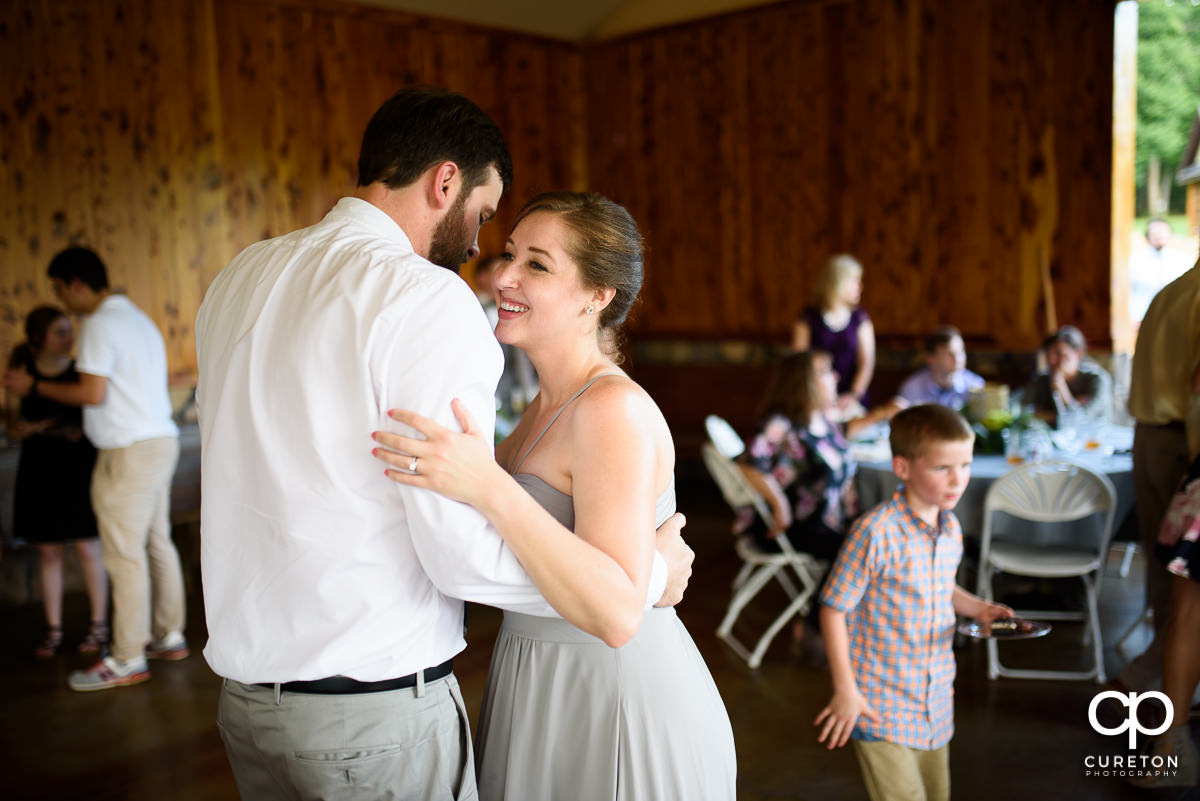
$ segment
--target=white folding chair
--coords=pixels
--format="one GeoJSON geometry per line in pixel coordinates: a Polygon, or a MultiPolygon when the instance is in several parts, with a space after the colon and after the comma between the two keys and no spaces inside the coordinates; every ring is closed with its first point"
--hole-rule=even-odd
{"type": "Polygon", "coordinates": [[[716,415],[708,415],[705,419],[706,430],[710,440],[716,447],[720,454],[729,459],[735,459],[742,454],[745,448],[743,441],[730,424],[724,419],[716,415]]]}
{"type": "MultiPolygon", "coordinates": [[[[729,645],[752,668],[757,668],[774,637],[796,615],[807,612],[825,566],[809,555],[795,550],[782,532],[777,538],[780,548],[778,553],[759,550],[748,535],[737,538],[735,550],[744,563],[733,583],[733,593],[726,613],[717,630],[717,636],[729,645]],[[778,581],[789,599],[789,603],[771,623],[751,649],[733,635],[733,627],[741,613],[755,596],[773,580],[778,581]]],[[[751,506],[770,529],[774,526],[774,519],[769,507],[760,494],[751,486],[738,466],[711,441],[702,445],[702,458],[727,503],[735,510],[751,506]]]]}
{"type": "Polygon", "coordinates": [[[1085,588],[1085,609],[1081,611],[1019,610],[1018,616],[1054,620],[1082,620],[1086,621],[1085,638],[1091,637],[1094,666],[1086,671],[1008,669],[999,662],[997,640],[987,640],[989,677],[1049,678],[1106,681],[1098,610],[1097,595],[1112,534],[1116,500],[1115,488],[1107,477],[1071,462],[1049,461],[1020,466],[995,481],[985,497],[977,592],[983,598],[993,600],[993,574],[1001,572],[1027,577],[1048,578],[1079,577],[1085,588]],[[1064,524],[1101,514],[1101,528],[1092,541],[1087,543],[1044,544],[1007,538],[993,531],[993,517],[1001,511],[1021,520],[1041,523],[1064,524]]]}

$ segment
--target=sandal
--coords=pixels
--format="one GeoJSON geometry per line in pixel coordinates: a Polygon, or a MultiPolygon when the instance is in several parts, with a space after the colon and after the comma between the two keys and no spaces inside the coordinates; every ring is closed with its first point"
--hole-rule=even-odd
{"type": "Polygon", "coordinates": [[[108,626],[104,623],[92,622],[87,633],[78,646],[78,651],[85,654],[92,653],[98,653],[109,644],[110,638],[110,631],[108,626]]]}
{"type": "Polygon", "coordinates": [[[47,659],[51,658],[57,654],[62,645],[63,639],[63,631],[61,627],[55,626],[47,628],[46,634],[42,642],[35,650],[35,657],[42,659],[47,659]]]}

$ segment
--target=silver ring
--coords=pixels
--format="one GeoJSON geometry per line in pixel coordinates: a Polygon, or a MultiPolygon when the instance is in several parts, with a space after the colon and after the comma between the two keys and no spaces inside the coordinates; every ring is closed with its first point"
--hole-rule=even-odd
{"type": "Polygon", "coordinates": [[[417,473],[418,457],[413,455],[407,470],[411,473],[417,473]]]}

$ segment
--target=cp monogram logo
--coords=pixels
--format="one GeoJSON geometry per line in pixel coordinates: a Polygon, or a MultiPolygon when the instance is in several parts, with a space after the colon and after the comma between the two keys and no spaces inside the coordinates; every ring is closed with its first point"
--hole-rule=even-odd
{"type": "Polygon", "coordinates": [[[1090,703],[1088,713],[1089,723],[1096,732],[1106,735],[1117,735],[1128,730],[1129,749],[1134,750],[1136,743],[1137,732],[1152,736],[1164,733],[1173,721],[1173,711],[1171,703],[1164,693],[1157,691],[1150,691],[1143,693],[1130,692],[1126,694],[1111,690],[1098,693],[1090,703]],[[1166,710],[1166,718],[1160,727],[1153,729],[1144,728],[1138,719],[1137,709],[1142,700],[1150,697],[1159,698],[1166,710]],[[1128,719],[1115,728],[1108,728],[1101,725],[1096,714],[1099,703],[1107,698],[1113,698],[1129,709],[1128,719]]]}

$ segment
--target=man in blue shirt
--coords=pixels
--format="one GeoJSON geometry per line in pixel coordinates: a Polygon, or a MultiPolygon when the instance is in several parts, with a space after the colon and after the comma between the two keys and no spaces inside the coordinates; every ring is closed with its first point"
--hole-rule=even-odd
{"type": "Polygon", "coordinates": [[[913,404],[936,403],[959,411],[966,405],[970,391],[983,387],[985,383],[982,377],[966,369],[966,356],[962,336],[957,328],[947,325],[938,328],[925,338],[926,367],[908,377],[902,384],[898,394],[913,404]]]}

